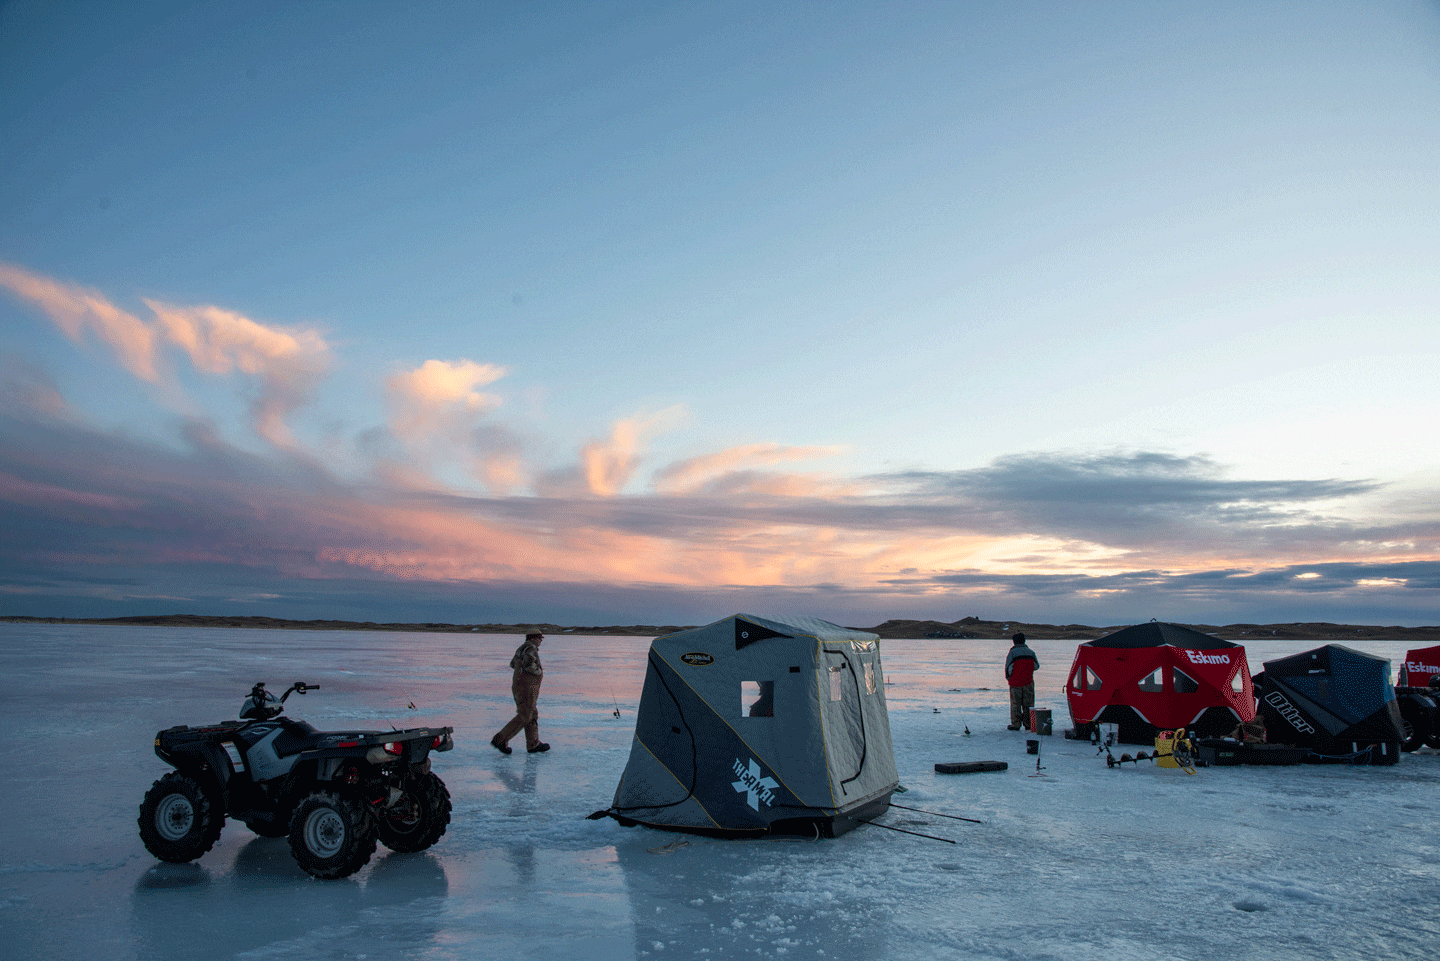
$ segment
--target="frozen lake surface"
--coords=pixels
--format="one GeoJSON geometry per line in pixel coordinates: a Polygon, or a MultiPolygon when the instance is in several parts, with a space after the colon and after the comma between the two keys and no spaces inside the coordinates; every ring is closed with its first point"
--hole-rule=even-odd
{"type": "MultiPolygon", "coordinates": [[[[519,638],[472,635],[265,631],[0,624],[0,728],[6,788],[0,795],[0,959],[635,959],[756,957],[798,959],[1428,959],[1440,954],[1440,754],[1425,748],[1392,767],[1203,768],[1192,776],[1146,764],[1109,769],[1093,747],[1061,738],[1068,719],[1060,689],[1076,642],[1039,641],[1038,705],[1055,711],[1055,734],[1031,757],[1022,733],[1008,732],[1002,641],[882,641],[902,805],[983,820],[982,825],[893,808],[884,823],[953,840],[953,844],[867,827],[824,841],[717,841],[584,819],[609,803],[628,756],[649,639],[550,636],[545,643],[540,727],[550,754],[500,756],[487,740],[513,712],[506,664],[519,638]],[[161,865],[142,848],[135,822],[142,793],[168,769],[152,752],[157,729],[233,718],[255,680],[278,690],[298,679],[322,689],[287,702],[288,713],[325,729],[452,724],[457,748],[434,759],[455,800],[451,829],[429,852],[398,856],[381,847],[365,870],[341,882],[315,882],[294,866],[285,840],[264,840],[230,821],[214,850],[192,865],[161,865]],[[933,773],[935,761],[1007,760],[1009,771],[958,776],[933,773]]],[[[1318,646],[1304,641],[1246,644],[1252,674],[1263,661],[1318,646]]],[[[1405,643],[1354,643],[1397,664],[1405,643]]]]}

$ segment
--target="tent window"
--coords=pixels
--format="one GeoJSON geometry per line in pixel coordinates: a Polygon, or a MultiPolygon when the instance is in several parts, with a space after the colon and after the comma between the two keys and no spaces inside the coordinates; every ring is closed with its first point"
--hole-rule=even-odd
{"type": "Polygon", "coordinates": [[[1199,690],[1199,683],[1179,669],[1172,668],[1173,674],[1173,682],[1175,693],[1179,694],[1194,693],[1199,690]]]}
{"type": "Polygon", "coordinates": [[[741,717],[774,717],[774,681],[741,681],[741,717]]]}
{"type": "Polygon", "coordinates": [[[1102,683],[1099,677],[1095,674],[1093,670],[1087,667],[1085,670],[1085,690],[1097,691],[1101,689],[1102,683]]]}
{"type": "Polygon", "coordinates": [[[1101,682],[1098,676],[1089,667],[1077,667],[1070,681],[1071,688],[1080,691],[1095,691],[1101,689],[1101,682]]]}
{"type": "Polygon", "coordinates": [[[845,666],[833,666],[829,668],[829,679],[830,701],[834,702],[842,700],[843,694],[843,674],[846,669],[845,666]]]}
{"type": "Polygon", "coordinates": [[[1162,669],[1157,668],[1138,682],[1138,686],[1140,690],[1148,692],[1159,692],[1163,691],[1163,684],[1162,669]]]}
{"type": "Polygon", "coordinates": [[[1243,677],[1242,672],[1237,671],[1231,680],[1230,685],[1232,692],[1239,694],[1243,692],[1243,677]]]}
{"type": "Polygon", "coordinates": [[[869,695],[875,694],[876,690],[876,684],[874,667],[874,663],[864,662],[865,688],[865,693],[869,695]]]}

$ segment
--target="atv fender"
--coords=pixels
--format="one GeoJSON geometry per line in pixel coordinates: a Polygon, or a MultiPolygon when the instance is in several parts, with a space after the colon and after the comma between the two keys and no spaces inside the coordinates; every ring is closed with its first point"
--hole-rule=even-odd
{"type": "Polygon", "coordinates": [[[163,753],[157,743],[156,753],[179,771],[209,786],[217,798],[225,796],[234,769],[229,755],[220,745],[213,743],[202,743],[163,753]]]}

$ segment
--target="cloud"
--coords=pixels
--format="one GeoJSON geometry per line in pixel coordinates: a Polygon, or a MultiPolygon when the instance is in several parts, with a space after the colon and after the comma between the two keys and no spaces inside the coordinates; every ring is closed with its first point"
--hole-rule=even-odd
{"type": "Polygon", "coordinates": [[[110,347],[123,368],[142,381],[154,384],[161,381],[157,354],[159,337],[155,329],[130,313],[116,307],[96,291],[39,276],[16,266],[0,262],[0,284],[39,307],[65,335],[78,344],[83,344],[87,332],[110,347]]]}
{"type": "MultiPolygon", "coordinates": [[[[204,421],[185,422],[178,447],[153,444],[72,423],[0,417],[0,494],[8,535],[0,546],[0,588],[32,605],[60,595],[133,606],[143,597],[184,594],[175,584],[194,582],[197,597],[324,593],[342,605],[342,584],[370,584],[362,592],[409,598],[426,583],[458,605],[464,592],[493,598],[503,592],[563,605],[567,592],[623,607],[623,597],[685,597],[707,611],[747,608],[851,611],[862,625],[901,613],[965,615],[955,605],[1055,612],[1055,620],[1113,623],[1148,612],[1211,622],[1244,621],[1243,611],[1268,610],[1348,610],[1380,598],[1395,612],[1433,610],[1440,574],[1436,518],[1405,530],[1412,546],[1390,558],[1362,547],[1377,537],[1394,544],[1396,525],[1365,528],[1317,522],[1312,543],[1273,551],[1256,562],[1195,565],[1184,546],[1172,549],[1164,566],[1124,566],[1097,531],[1101,564],[1070,564],[1044,548],[1068,543],[1039,521],[997,537],[980,529],[1032,498],[1033,475],[1014,460],[971,472],[852,482],[860,492],[834,498],[757,492],[739,500],[702,485],[691,494],[597,494],[585,486],[570,494],[496,496],[345,482],[313,463],[273,458],[232,448],[204,421]],[[958,499],[983,520],[969,529],[951,524],[958,499]]],[[[1188,492],[1153,491],[1136,509],[1177,500],[1213,506],[1232,502],[1236,492],[1208,462],[1180,470],[1164,458],[1161,472],[1188,492]],[[1197,476],[1222,485],[1204,499],[1194,492],[1197,476]]],[[[1283,495],[1325,499],[1346,488],[1267,483],[1245,490],[1279,512],[1283,495]]],[[[1068,472],[1092,478],[1098,503],[1112,502],[1096,458],[1080,457],[1068,472]]],[[[1147,457],[1121,458],[1111,473],[1124,482],[1147,457]]],[[[1063,458],[1050,455],[1025,461],[1067,476],[1063,458]]],[[[634,457],[640,422],[614,445],[634,457]]],[[[711,462],[722,467],[745,459],[722,451],[711,462]]]]}
{"type": "Polygon", "coordinates": [[[1075,454],[1027,454],[1000,458],[984,468],[962,471],[914,471],[872,476],[869,480],[890,495],[867,504],[909,527],[930,524],[1000,537],[1030,534],[1077,546],[1100,545],[1125,557],[1131,566],[1145,566],[1149,559],[1187,557],[1205,565],[1223,557],[1252,560],[1285,546],[1316,548],[1325,542],[1345,541],[1357,551],[1368,530],[1322,511],[1340,501],[1373,495],[1384,488],[1377,481],[1340,479],[1257,481],[1227,479],[1224,467],[1205,457],[1138,451],[1075,454]]]}
{"type": "Polygon", "coordinates": [[[167,341],[183,349],[196,369],[215,376],[226,376],[237,370],[256,379],[261,387],[252,404],[253,427],[260,436],[279,446],[294,446],[285,417],[311,400],[316,383],[327,374],[330,364],[330,349],[318,331],[265,326],[234,312],[213,306],[179,307],[145,299],[167,341]]]}
{"type": "MultiPolygon", "coordinates": [[[[741,467],[818,459],[842,453],[843,448],[783,446],[772,442],[733,447],[719,452],[691,458],[670,464],[656,472],[653,479],[654,487],[662,493],[688,493],[707,485],[717,492],[734,492],[765,487],[764,482],[751,471],[740,471],[741,467]]],[[[771,492],[792,494],[815,493],[818,485],[807,486],[794,479],[779,479],[777,484],[768,488],[771,492]]]]}
{"type": "Polygon", "coordinates": [[[0,411],[22,419],[37,417],[56,419],[73,419],[76,414],[60,392],[52,379],[44,372],[15,355],[0,355],[0,411]]]}
{"type": "Polygon", "coordinates": [[[213,306],[179,307],[147,299],[143,300],[156,319],[149,323],[117,307],[99,293],[39,276],[12,265],[0,263],[0,283],[40,308],[62,332],[79,344],[87,331],[108,345],[123,368],[144,382],[176,388],[175,379],[166,372],[159,347],[167,344],[183,350],[197,371],[223,378],[237,371],[253,379],[260,388],[251,403],[252,425],[258,435],[281,448],[295,446],[285,418],[311,400],[316,383],[328,373],[331,351],[317,331],[266,326],[234,312],[213,306]]]}
{"type": "Polygon", "coordinates": [[[504,426],[479,421],[502,404],[502,397],[478,390],[505,377],[508,368],[465,359],[452,361],[430,359],[418,367],[394,373],[385,380],[390,444],[380,443],[378,449],[391,448],[382,459],[381,471],[413,489],[432,489],[444,486],[440,478],[451,464],[460,466],[462,476],[477,480],[491,493],[507,493],[527,484],[532,472],[523,459],[524,440],[504,426]]]}
{"type": "Polygon", "coordinates": [[[472,473],[491,493],[508,494],[528,485],[532,471],[524,458],[525,442],[521,436],[501,425],[483,424],[471,430],[466,438],[468,451],[472,453],[472,473]]]}
{"type": "Polygon", "coordinates": [[[686,414],[684,406],[675,405],[650,415],[623,419],[614,423],[609,438],[588,442],[580,449],[578,466],[553,470],[541,476],[536,483],[536,491],[543,496],[583,496],[612,497],[620,493],[635,474],[646,446],[654,437],[677,426],[686,414]]]}
{"type": "Polygon", "coordinates": [[[968,470],[917,470],[854,476],[806,474],[793,466],[841,453],[835,448],[765,442],[739,445],[655,466],[649,449],[655,438],[685,422],[681,405],[621,419],[574,451],[571,464],[547,469],[526,457],[549,446],[496,420],[501,398],[487,391],[507,369],[470,360],[432,360],[385,378],[386,420],[354,438],[375,469],[341,478],[317,458],[295,457],[287,423],[332,365],[330,347],[318,332],[263,325],[229,310],[144,301],[155,319],[144,323],[98,295],[6,266],[0,282],[39,307],[72,339],[98,338],[138,377],[168,383],[164,348],[206,375],[252,384],[254,429],[281,450],[259,454],[238,449],[204,418],[183,418],[167,444],[88,427],[41,372],[16,359],[0,363],[0,592],[29,598],[81,594],[113,600],[180,594],[172,585],[211,570],[224,581],[205,597],[291,596],[295,584],[452,585],[561,597],[547,585],[585,585],[584,596],[678,593],[687,596],[820,602],[855,611],[886,605],[921,608],[973,597],[1039,606],[1068,603],[1096,611],[1163,601],[1331,604],[1376,597],[1416,610],[1440,590],[1440,513],[1434,482],[1413,481],[1403,492],[1363,478],[1245,480],[1208,456],[1142,451],[1020,453],[968,470]]]}
{"type": "Polygon", "coordinates": [[[429,435],[455,423],[457,418],[469,419],[498,407],[501,401],[497,395],[480,393],[477,389],[501,379],[508,371],[504,367],[467,360],[447,361],[431,359],[417,368],[397,373],[388,378],[386,387],[392,410],[391,429],[401,438],[429,435]]]}

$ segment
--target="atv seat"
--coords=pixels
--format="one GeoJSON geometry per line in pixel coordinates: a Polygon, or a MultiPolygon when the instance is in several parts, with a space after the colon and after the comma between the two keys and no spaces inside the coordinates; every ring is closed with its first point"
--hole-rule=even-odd
{"type": "Polygon", "coordinates": [[[307,722],[286,718],[282,720],[283,728],[272,743],[278,757],[287,757],[317,746],[320,739],[320,732],[307,722]]]}

